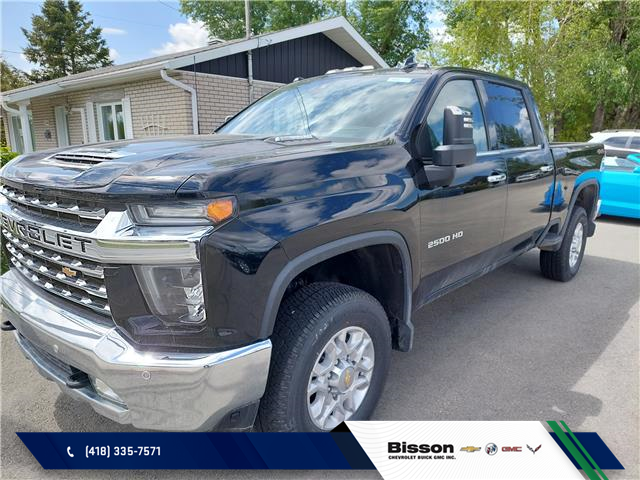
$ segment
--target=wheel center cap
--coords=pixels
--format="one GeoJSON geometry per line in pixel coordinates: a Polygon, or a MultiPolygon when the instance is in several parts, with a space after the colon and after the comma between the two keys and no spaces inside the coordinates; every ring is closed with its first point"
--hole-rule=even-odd
{"type": "Polygon", "coordinates": [[[355,376],[355,370],[351,367],[346,367],[342,372],[340,376],[339,383],[339,389],[343,392],[349,389],[353,383],[355,376]]]}

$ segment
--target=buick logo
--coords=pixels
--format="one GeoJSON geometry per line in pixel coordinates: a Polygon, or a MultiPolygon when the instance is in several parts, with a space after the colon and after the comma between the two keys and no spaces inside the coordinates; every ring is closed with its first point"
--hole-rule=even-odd
{"type": "Polygon", "coordinates": [[[496,454],[498,450],[498,448],[496,444],[494,443],[490,443],[486,445],[485,450],[486,453],[491,456],[496,454]]]}

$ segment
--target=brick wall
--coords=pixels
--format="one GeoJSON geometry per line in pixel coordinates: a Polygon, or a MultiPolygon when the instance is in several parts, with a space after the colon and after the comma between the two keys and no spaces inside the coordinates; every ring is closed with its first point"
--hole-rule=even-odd
{"type": "MultiPolygon", "coordinates": [[[[186,72],[180,72],[178,80],[197,88],[198,100],[198,110],[200,126],[200,133],[209,133],[223,123],[225,118],[236,113],[247,106],[249,102],[249,89],[247,79],[210,74],[186,72]]],[[[254,81],[254,101],[282,85],[282,84],[262,81],[254,81]]]]}
{"type": "MultiPolygon", "coordinates": [[[[130,100],[134,138],[142,138],[151,136],[180,135],[192,134],[191,94],[161,79],[158,72],[157,77],[131,82],[49,96],[32,98],[30,105],[33,117],[34,138],[36,150],[43,150],[57,147],[58,143],[54,110],[56,106],[66,106],[69,113],[67,118],[70,141],[71,145],[81,145],[83,141],[82,117],[80,113],[72,109],[85,109],[87,102],[94,102],[94,121],[97,129],[99,124],[98,119],[98,104],[118,101],[127,96],[130,100]]],[[[169,74],[183,83],[196,86],[198,94],[198,104],[200,128],[200,133],[209,133],[223,122],[226,116],[236,113],[248,104],[249,89],[246,79],[207,74],[173,71],[169,74]]],[[[280,84],[261,81],[254,81],[254,100],[277,88],[280,84]]],[[[7,118],[4,111],[2,117],[7,118]]]]}
{"type": "Polygon", "coordinates": [[[191,120],[191,102],[189,93],[163,80],[159,77],[149,79],[68,93],[64,94],[32,98],[30,104],[32,114],[36,150],[41,150],[58,147],[54,107],[59,106],[66,106],[69,113],[67,118],[70,142],[73,146],[83,144],[83,131],[80,113],[71,109],[85,109],[87,102],[94,102],[94,123],[98,129],[98,104],[119,101],[126,97],[130,98],[134,138],[141,138],[159,135],[184,135],[192,133],[191,120]]]}

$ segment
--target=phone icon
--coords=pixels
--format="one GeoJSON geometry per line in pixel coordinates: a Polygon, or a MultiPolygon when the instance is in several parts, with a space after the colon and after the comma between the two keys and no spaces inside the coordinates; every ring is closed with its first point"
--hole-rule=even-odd
{"type": "Polygon", "coordinates": [[[71,453],[70,446],[67,447],[67,452],[69,456],[73,458],[74,456],[75,455],[71,453]]]}

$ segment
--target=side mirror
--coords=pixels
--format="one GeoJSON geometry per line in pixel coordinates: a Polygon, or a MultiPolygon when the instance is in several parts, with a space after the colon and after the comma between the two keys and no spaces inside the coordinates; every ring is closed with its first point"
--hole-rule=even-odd
{"type": "Polygon", "coordinates": [[[473,164],[476,159],[476,148],[473,142],[473,120],[471,112],[455,106],[447,106],[444,112],[444,122],[443,145],[436,147],[433,153],[433,165],[446,166],[458,167],[473,164]]]}

